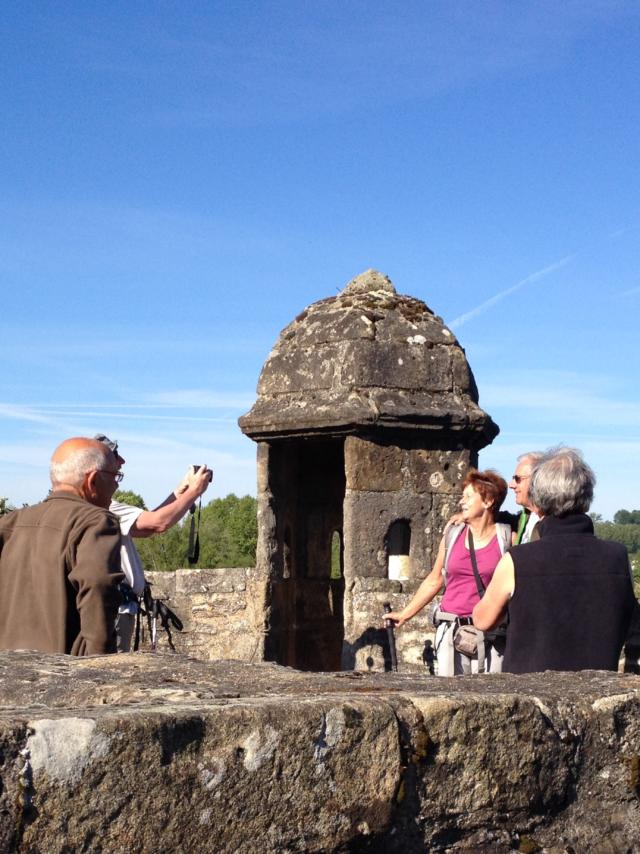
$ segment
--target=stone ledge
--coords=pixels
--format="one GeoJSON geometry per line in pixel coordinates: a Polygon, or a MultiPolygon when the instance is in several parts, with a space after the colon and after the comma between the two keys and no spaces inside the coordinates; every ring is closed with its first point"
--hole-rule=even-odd
{"type": "Polygon", "coordinates": [[[441,679],[389,673],[309,674],[265,663],[253,665],[230,661],[207,663],[177,655],[142,654],[81,659],[26,653],[0,653],[0,851],[38,851],[321,852],[510,851],[522,836],[547,850],[616,851],[640,849],[640,677],[596,672],[441,679]]]}

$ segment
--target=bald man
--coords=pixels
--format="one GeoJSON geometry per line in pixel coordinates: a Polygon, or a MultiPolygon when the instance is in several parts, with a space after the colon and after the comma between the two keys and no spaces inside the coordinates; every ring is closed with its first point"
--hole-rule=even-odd
{"type": "Polygon", "coordinates": [[[30,649],[50,653],[65,653],[79,656],[116,652],[115,621],[120,599],[117,587],[124,577],[120,567],[120,531],[117,519],[107,508],[122,476],[115,455],[101,443],[93,439],[77,437],[63,442],[53,453],[50,468],[52,491],[42,503],[11,512],[0,520],[0,649],[30,649]]]}

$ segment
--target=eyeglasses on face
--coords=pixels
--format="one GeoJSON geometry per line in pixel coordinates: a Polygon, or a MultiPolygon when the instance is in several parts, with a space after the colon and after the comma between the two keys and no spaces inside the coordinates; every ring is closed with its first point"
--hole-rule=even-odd
{"type": "Polygon", "coordinates": [[[103,470],[95,470],[99,472],[111,474],[114,478],[117,484],[121,483],[124,477],[124,472],[119,471],[103,470]]]}
{"type": "Polygon", "coordinates": [[[515,483],[519,485],[523,480],[530,478],[530,475],[518,475],[514,474],[512,478],[512,479],[515,483]]]}

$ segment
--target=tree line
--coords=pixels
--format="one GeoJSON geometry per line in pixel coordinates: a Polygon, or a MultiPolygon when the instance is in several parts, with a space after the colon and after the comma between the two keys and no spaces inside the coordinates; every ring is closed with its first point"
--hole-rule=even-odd
{"type": "MultiPolygon", "coordinates": [[[[195,507],[194,518],[195,527],[199,530],[199,557],[192,565],[187,560],[189,549],[189,535],[192,523],[190,514],[180,523],[163,534],[147,538],[136,539],[135,544],[142,560],[145,571],[169,571],[190,566],[211,568],[220,567],[255,567],[257,535],[257,500],[249,495],[240,497],[230,494],[223,498],[214,499],[201,509],[195,507]]],[[[145,501],[138,494],[128,491],[116,491],[114,499],[146,509],[145,501]]]]}
{"type": "Polygon", "coordinates": [[[596,536],[603,539],[616,541],[625,545],[632,556],[640,551],[640,510],[619,510],[614,515],[613,521],[606,521],[598,514],[592,514],[596,536]]]}
{"type": "MultiPolygon", "coordinates": [[[[226,567],[255,566],[257,535],[257,500],[249,495],[239,497],[231,493],[225,497],[212,500],[200,510],[196,509],[196,514],[200,514],[199,527],[200,550],[198,560],[191,566],[200,567],[226,567]]],[[[189,566],[187,558],[191,520],[188,514],[184,521],[163,534],[146,539],[135,540],[146,571],[167,571],[189,566]]],[[[604,520],[600,514],[592,514],[596,534],[599,538],[617,541],[625,545],[630,555],[636,579],[640,585],[640,510],[621,509],[614,514],[613,521],[604,520]]],[[[118,490],[114,495],[114,499],[147,509],[143,498],[135,492],[118,490]]],[[[14,509],[7,498],[0,497],[0,516],[14,509]]]]}
{"type": "Polygon", "coordinates": [[[602,539],[611,540],[621,543],[626,546],[630,558],[636,591],[636,595],[640,595],[640,510],[631,510],[621,509],[614,514],[613,521],[606,521],[598,514],[592,514],[596,535],[602,539]]]}

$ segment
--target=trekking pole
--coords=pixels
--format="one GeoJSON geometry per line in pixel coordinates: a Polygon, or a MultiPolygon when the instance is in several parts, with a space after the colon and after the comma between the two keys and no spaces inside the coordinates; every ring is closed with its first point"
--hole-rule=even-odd
{"type": "MultiPolygon", "coordinates": [[[[393,671],[397,672],[398,668],[397,663],[397,655],[394,630],[394,624],[392,619],[385,619],[384,623],[387,633],[390,652],[391,667],[393,671]]],[[[391,606],[389,602],[383,604],[383,609],[385,613],[391,613],[391,606]]]]}
{"type": "Polygon", "coordinates": [[[158,600],[154,599],[152,609],[151,634],[151,647],[152,651],[156,651],[157,645],[157,631],[158,609],[158,600]]]}
{"type": "Polygon", "coordinates": [[[183,632],[183,624],[180,618],[161,600],[155,600],[157,605],[157,609],[160,620],[161,628],[165,630],[169,646],[172,652],[176,652],[176,648],[173,642],[171,628],[172,624],[176,630],[183,632]]]}

